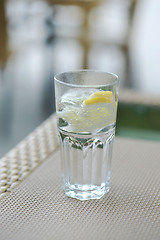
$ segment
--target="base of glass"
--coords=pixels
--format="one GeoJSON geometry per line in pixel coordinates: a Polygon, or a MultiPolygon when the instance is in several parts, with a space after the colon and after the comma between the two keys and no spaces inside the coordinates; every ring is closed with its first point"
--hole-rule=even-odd
{"type": "Polygon", "coordinates": [[[110,187],[105,185],[107,184],[101,184],[101,186],[89,185],[82,185],[74,184],[76,185],[64,186],[63,189],[64,190],[66,195],[69,197],[78,199],[82,201],[85,200],[95,199],[99,199],[104,196],[107,192],[109,192],[110,187]]]}

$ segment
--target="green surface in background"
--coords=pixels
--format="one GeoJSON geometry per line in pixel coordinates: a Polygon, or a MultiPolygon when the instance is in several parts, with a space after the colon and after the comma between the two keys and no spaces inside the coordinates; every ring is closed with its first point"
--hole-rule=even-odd
{"type": "Polygon", "coordinates": [[[118,111],[117,116],[117,123],[116,134],[117,136],[121,136],[137,138],[151,140],[156,140],[160,141],[160,107],[153,106],[135,105],[119,103],[118,111]]]}

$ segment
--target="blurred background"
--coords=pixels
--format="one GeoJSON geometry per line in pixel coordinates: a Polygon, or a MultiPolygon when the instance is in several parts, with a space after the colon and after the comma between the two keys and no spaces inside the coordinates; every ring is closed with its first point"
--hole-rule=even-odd
{"type": "Polygon", "coordinates": [[[53,76],[57,73],[65,71],[86,68],[112,72],[116,73],[120,79],[120,90],[119,105],[117,121],[117,135],[122,136],[153,140],[160,140],[160,30],[159,26],[160,18],[159,12],[160,6],[160,0],[0,0],[0,158],[25,137],[53,113],[55,113],[53,76]]]}

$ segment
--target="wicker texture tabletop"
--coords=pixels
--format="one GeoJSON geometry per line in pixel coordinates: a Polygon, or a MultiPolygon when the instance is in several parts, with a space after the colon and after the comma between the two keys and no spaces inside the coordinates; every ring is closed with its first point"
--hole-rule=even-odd
{"type": "MultiPolygon", "coordinates": [[[[135,140],[124,138],[116,138],[113,151],[112,171],[111,182],[111,191],[99,200],[81,201],[66,197],[61,188],[60,169],[60,156],[59,149],[53,147],[51,151],[46,150],[45,160],[38,164],[28,174],[25,178],[18,182],[17,186],[13,187],[0,201],[0,240],[28,240],[32,239],[36,240],[65,239],[72,239],[76,240],[81,239],[87,240],[102,239],[120,240],[124,239],[155,240],[160,240],[160,173],[160,142],[154,142],[135,140]]],[[[51,119],[45,123],[45,128],[51,124],[51,119]]],[[[50,134],[47,134],[44,141],[48,141],[50,134]]]]}
{"type": "Polygon", "coordinates": [[[32,133],[5,156],[0,160],[0,199],[7,195],[11,190],[21,182],[37,167],[51,155],[58,147],[58,141],[55,115],[52,116],[40,126],[32,133]]]}

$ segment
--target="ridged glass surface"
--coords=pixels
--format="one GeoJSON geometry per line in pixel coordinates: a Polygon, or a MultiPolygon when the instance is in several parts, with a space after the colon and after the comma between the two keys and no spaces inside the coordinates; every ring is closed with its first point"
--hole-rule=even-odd
{"type": "Polygon", "coordinates": [[[76,198],[83,200],[92,199],[96,198],[97,199],[102,197],[105,193],[109,191],[110,177],[110,168],[112,151],[112,147],[115,131],[115,127],[111,127],[108,131],[100,134],[94,135],[86,135],[70,133],[60,130],[59,135],[60,135],[61,153],[62,178],[63,182],[63,188],[68,196],[76,198]]]}

